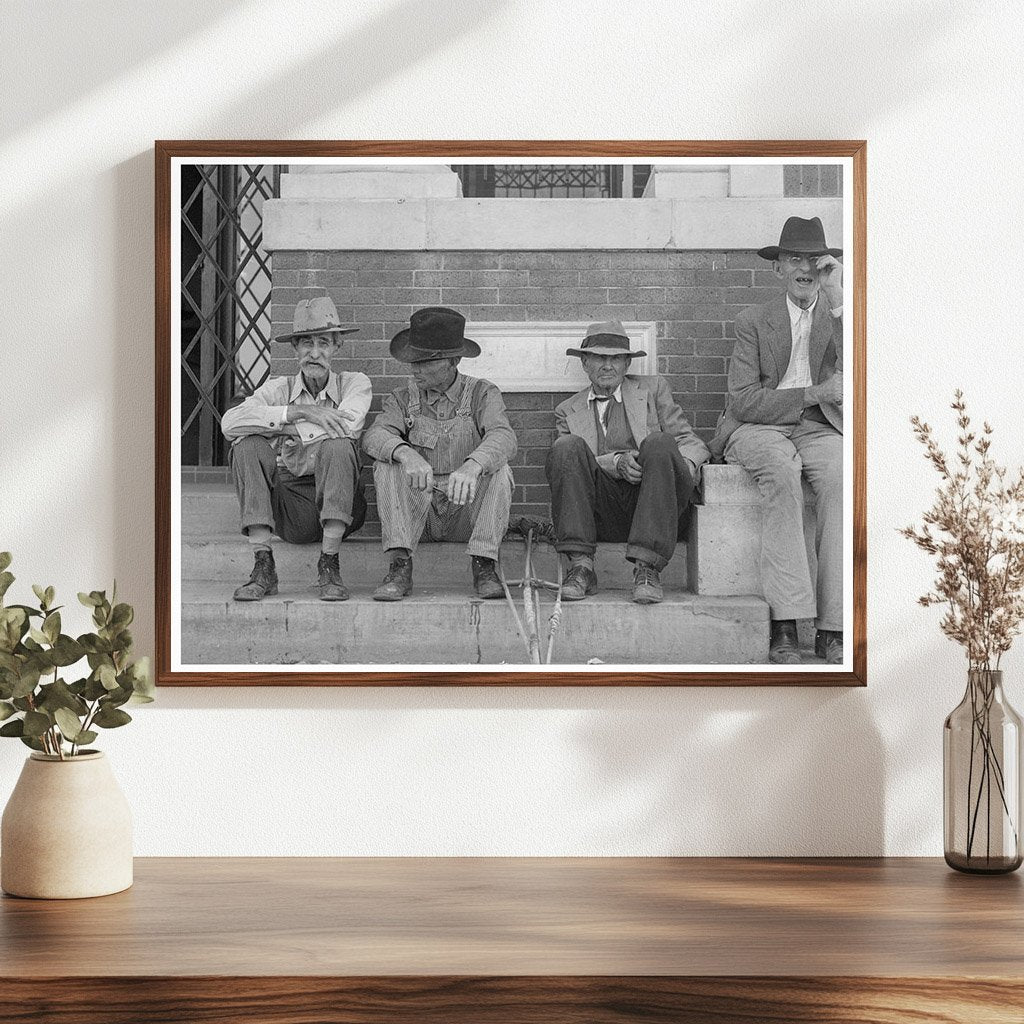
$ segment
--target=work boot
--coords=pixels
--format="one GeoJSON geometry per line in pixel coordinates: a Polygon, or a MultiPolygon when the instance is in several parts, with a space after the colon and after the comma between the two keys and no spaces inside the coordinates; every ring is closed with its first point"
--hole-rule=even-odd
{"type": "Polygon", "coordinates": [[[815,640],[815,652],[818,657],[823,659],[828,664],[840,666],[843,662],[844,651],[843,644],[843,635],[841,631],[817,630],[815,640]]]}
{"type": "Polygon", "coordinates": [[[769,661],[774,664],[797,665],[801,664],[796,625],[795,620],[771,620],[771,626],[769,656],[769,661]]]}
{"type": "Polygon", "coordinates": [[[663,589],[658,570],[648,563],[637,561],[634,567],[633,602],[644,605],[649,604],[660,603],[663,599],[663,589]]]}
{"type": "Polygon", "coordinates": [[[320,601],[343,601],[349,599],[350,595],[343,583],[340,571],[338,552],[332,553],[322,552],[319,558],[317,569],[318,573],[318,586],[320,593],[320,601]]]}
{"type": "Polygon", "coordinates": [[[473,555],[471,559],[474,591],[478,597],[485,599],[498,599],[505,597],[505,592],[497,573],[497,566],[494,559],[473,555]]]}
{"type": "Polygon", "coordinates": [[[597,579],[595,571],[581,562],[571,567],[562,584],[562,599],[568,601],[577,601],[582,600],[587,596],[597,592],[597,579]]]}
{"type": "Polygon", "coordinates": [[[257,549],[254,553],[254,567],[249,581],[234,591],[234,601],[260,601],[265,596],[278,594],[278,580],[272,551],[268,549],[257,549]]]}
{"type": "Polygon", "coordinates": [[[411,555],[395,555],[392,560],[391,565],[381,584],[377,587],[373,594],[373,600],[390,602],[399,601],[404,597],[411,593],[413,564],[411,555]]]}

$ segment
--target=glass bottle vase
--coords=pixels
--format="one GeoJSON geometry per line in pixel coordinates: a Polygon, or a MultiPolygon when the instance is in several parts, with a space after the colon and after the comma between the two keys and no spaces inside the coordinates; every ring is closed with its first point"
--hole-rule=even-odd
{"type": "Polygon", "coordinates": [[[1021,718],[1004,698],[1001,670],[971,669],[968,674],[968,685],[963,699],[945,720],[943,733],[944,769],[944,851],[946,863],[954,869],[974,873],[1003,873],[1016,870],[1022,864],[1021,828],[1021,718]]]}

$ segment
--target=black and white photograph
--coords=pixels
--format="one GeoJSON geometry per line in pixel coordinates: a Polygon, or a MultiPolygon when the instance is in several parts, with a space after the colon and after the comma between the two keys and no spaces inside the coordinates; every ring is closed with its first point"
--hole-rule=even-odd
{"type": "Polygon", "coordinates": [[[672,682],[855,683],[855,483],[855,418],[862,415],[863,348],[857,343],[854,158],[838,144],[752,155],[644,154],[607,156],[562,154],[476,155],[468,142],[440,157],[401,143],[373,155],[345,154],[341,143],[283,151],[283,146],[163,143],[167,258],[156,260],[166,342],[157,384],[168,398],[157,451],[166,482],[163,546],[164,676],[287,681],[298,673],[328,682],[497,681],[601,683],[631,678],[672,682]]]}

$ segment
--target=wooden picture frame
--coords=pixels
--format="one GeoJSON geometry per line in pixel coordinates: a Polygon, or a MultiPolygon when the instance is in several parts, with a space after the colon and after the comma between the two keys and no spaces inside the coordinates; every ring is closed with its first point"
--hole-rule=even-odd
{"type": "MultiPolygon", "coordinates": [[[[295,141],[158,141],[155,145],[156,664],[158,685],[596,685],[866,685],[866,142],[854,141],[295,141]],[[691,556],[692,534],[686,534],[686,581],[698,591],[665,619],[666,607],[619,604],[583,614],[588,601],[562,605],[563,639],[577,616],[576,651],[587,651],[587,635],[634,656],[530,665],[507,603],[475,600],[467,576],[460,603],[422,597],[434,618],[419,624],[422,651],[440,634],[451,651],[467,650],[475,629],[481,665],[461,654],[449,662],[387,661],[393,639],[404,634],[405,601],[392,606],[374,661],[337,659],[355,628],[354,610],[376,615],[367,597],[386,567],[380,547],[345,576],[355,596],[326,610],[301,601],[298,582],[235,619],[231,590],[248,553],[243,537],[228,538],[223,523],[231,489],[215,422],[236,388],[287,363],[275,338],[287,330],[297,296],[332,295],[344,322],[370,325],[354,360],[382,366],[369,423],[400,370],[387,356],[391,333],[420,305],[464,306],[469,326],[480,322],[505,344],[528,344],[549,360],[567,330],[545,348],[543,326],[523,342],[509,324],[580,325],[614,318],[648,334],[655,371],[672,379],[675,398],[705,437],[723,404],[732,315],[742,306],[767,301],[771,263],[757,263],[756,248],[776,243],[785,215],[809,216],[822,207],[830,240],[842,233],[844,289],[844,664],[784,666],[749,660],[755,620],[767,632],[767,607],[753,607],[758,594],[718,594],[719,607],[740,609],[736,662],[682,661],[668,652],[702,612],[700,585],[716,589],[714,548],[709,540],[691,556]],[[557,188],[620,188],[621,199],[495,198],[497,180],[510,196],[531,167],[546,169],[528,187],[547,181],[556,166],[569,169],[557,188]],[[252,169],[286,176],[286,193],[263,211],[266,190],[252,169]],[[264,659],[259,645],[281,628],[293,638],[264,659]],[[412,283],[371,269],[385,260],[412,273],[412,283]],[[590,264],[558,275],[569,253],[589,254],[590,264]],[[188,420],[206,424],[192,462],[188,420]],[[278,248],[246,247],[265,226],[278,248]],[[261,291],[244,275],[256,266],[269,278],[261,291]],[[238,353],[252,341],[252,364],[241,374],[238,353]],[[243,330],[238,309],[248,304],[253,318],[243,330]],[[506,657],[510,644],[521,651],[522,664],[506,657]],[[492,648],[486,631],[507,630],[492,648]],[[234,271],[216,263],[227,249],[234,271]],[[577,184],[575,171],[598,182],[577,184]],[[203,258],[184,267],[194,248],[203,258]]],[[[529,463],[512,466],[523,508],[541,500],[543,434],[559,395],[538,391],[516,400],[523,431],[542,438],[529,463]]],[[[740,497],[724,495],[723,509],[693,514],[719,537],[746,536],[743,516],[756,518],[756,486],[750,481],[740,497]]],[[[696,649],[730,643],[694,632],[696,649]]],[[[739,576],[755,573],[747,540],[739,576]]],[[[538,631],[543,647],[551,599],[546,598],[538,631]]],[[[558,386],[546,369],[542,387],[558,386]]]]}

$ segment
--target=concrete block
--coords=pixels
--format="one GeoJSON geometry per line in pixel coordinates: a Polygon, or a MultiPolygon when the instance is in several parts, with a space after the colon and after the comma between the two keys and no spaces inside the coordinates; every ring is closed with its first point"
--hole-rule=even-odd
{"type": "Polygon", "coordinates": [[[653,166],[643,193],[643,198],[676,199],[689,199],[705,197],[726,197],[729,193],[729,165],[701,165],[667,164],[653,166]]]}
{"type": "Polygon", "coordinates": [[[399,165],[375,167],[364,165],[333,165],[328,168],[303,168],[298,172],[291,172],[281,175],[280,194],[283,199],[390,199],[455,198],[461,196],[461,182],[456,173],[445,165],[399,165]]]}
{"type": "MultiPolygon", "coordinates": [[[[481,601],[440,588],[420,589],[400,603],[372,602],[368,589],[354,588],[352,600],[340,603],[319,602],[313,594],[287,587],[277,596],[252,604],[235,603],[219,584],[186,584],[181,615],[182,662],[195,666],[295,664],[322,665],[446,665],[483,666],[524,665],[528,660],[510,611],[504,601],[481,601]]],[[[556,637],[553,664],[582,665],[594,657],[609,665],[757,664],[767,662],[768,609],[758,598],[669,596],[663,604],[640,607],[612,591],[563,607],[561,626],[556,637]]],[[[545,639],[552,601],[543,599],[541,635],[545,639]]]]}
{"type": "Polygon", "coordinates": [[[783,172],[784,164],[730,164],[729,194],[734,197],[782,197],[784,193],[783,172]]]}

